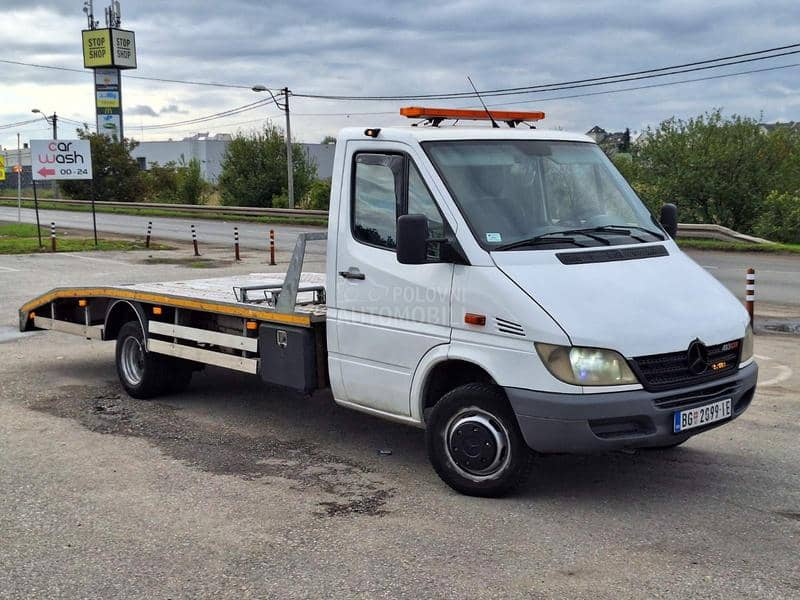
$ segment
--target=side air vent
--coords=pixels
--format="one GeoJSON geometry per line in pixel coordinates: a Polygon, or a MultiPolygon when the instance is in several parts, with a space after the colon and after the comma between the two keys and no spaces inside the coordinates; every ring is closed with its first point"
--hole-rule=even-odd
{"type": "Polygon", "coordinates": [[[525,336],[524,330],[522,326],[516,323],[503,319],[496,317],[496,324],[499,331],[505,333],[520,336],[525,336]]]}

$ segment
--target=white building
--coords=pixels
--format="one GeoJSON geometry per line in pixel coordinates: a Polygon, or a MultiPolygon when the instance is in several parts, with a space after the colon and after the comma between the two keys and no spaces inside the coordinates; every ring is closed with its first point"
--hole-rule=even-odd
{"type": "MultiPolygon", "coordinates": [[[[143,141],[133,150],[132,155],[142,169],[148,169],[155,163],[162,165],[172,161],[178,164],[188,164],[193,158],[200,162],[202,176],[207,181],[216,183],[221,172],[221,167],[231,135],[221,134],[210,138],[201,134],[179,141],[143,141]]],[[[335,144],[299,144],[316,164],[318,178],[323,179],[331,178],[335,144]]]]}

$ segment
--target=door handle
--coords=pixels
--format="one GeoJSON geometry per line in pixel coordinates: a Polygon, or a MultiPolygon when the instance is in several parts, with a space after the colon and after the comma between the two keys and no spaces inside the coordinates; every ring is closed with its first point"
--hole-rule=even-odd
{"type": "Polygon", "coordinates": [[[361,280],[365,280],[365,274],[360,272],[357,268],[353,267],[346,271],[340,271],[339,274],[342,277],[346,279],[361,280]]]}

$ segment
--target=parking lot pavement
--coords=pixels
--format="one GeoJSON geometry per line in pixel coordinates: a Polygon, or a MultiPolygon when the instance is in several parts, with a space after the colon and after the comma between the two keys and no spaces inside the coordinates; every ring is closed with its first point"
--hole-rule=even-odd
{"type": "MultiPolygon", "coordinates": [[[[673,450],[538,458],[531,482],[512,498],[489,500],[459,496],[441,483],[426,461],[423,432],[339,408],[325,392],[310,398],[262,387],[258,380],[211,368],[197,375],[187,392],[151,402],[133,401],[123,394],[114,376],[113,345],[48,332],[6,337],[0,349],[0,598],[142,597],[325,598],[797,598],[800,593],[800,348],[795,337],[757,336],[761,386],[749,411],[735,422],[706,433],[673,450]]],[[[42,290],[42,282],[120,282],[121,265],[82,266],[83,272],[62,272],[71,263],[47,262],[35,257],[16,263],[25,274],[11,288],[0,278],[2,324],[12,324],[18,300],[42,290]]],[[[177,279],[198,276],[198,271],[181,266],[136,264],[123,270],[128,280],[177,279]]],[[[106,259],[126,263],[134,257],[109,254],[106,259]]]]}

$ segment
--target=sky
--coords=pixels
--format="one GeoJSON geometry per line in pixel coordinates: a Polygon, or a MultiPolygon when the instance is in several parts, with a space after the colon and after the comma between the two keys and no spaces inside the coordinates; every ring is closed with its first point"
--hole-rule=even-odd
{"type": "MultiPolygon", "coordinates": [[[[272,105],[201,125],[154,129],[139,129],[203,116],[254,102],[264,97],[246,88],[259,83],[276,89],[288,86],[294,94],[403,95],[469,91],[468,74],[480,90],[532,85],[636,71],[800,43],[800,5],[795,0],[739,1],[664,0],[649,2],[618,0],[535,2],[528,0],[356,1],[293,0],[289,2],[176,0],[170,2],[122,0],[122,27],[136,32],[138,69],[122,75],[126,136],[140,140],[179,139],[197,132],[232,133],[260,127],[268,120],[283,126],[283,115],[272,105]],[[245,90],[137,80],[127,75],[246,85],[245,90]]],[[[668,86],[570,98],[559,97],[800,63],[800,53],[775,59],[658,79],[542,94],[488,98],[488,105],[515,104],[496,108],[542,110],[548,115],[539,127],[585,132],[595,124],[613,132],[627,127],[636,132],[672,116],[691,117],[716,108],[770,122],[800,119],[800,67],[668,86]]],[[[81,32],[86,26],[82,0],[4,0],[0,24],[0,59],[82,69],[81,32]]],[[[35,118],[33,107],[77,121],[95,122],[91,72],[62,72],[0,63],[0,125],[35,118]]],[[[345,126],[385,126],[407,122],[397,112],[402,105],[475,106],[475,100],[395,102],[334,101],[291,96],[292,134],[296,141],[315,142],[345,126]]],[[[18,128],[23,141],[48,136],[48,124],[44,120],[18,128]]],[[[16,148],[16,130],[0,129],[0,146],[16,148]]],[[[59,137],[74,137],[75,125],[63,122],[59,137]]],[[[97,0],[94,14],[103,23],[104,0],[97,0]]]]}

